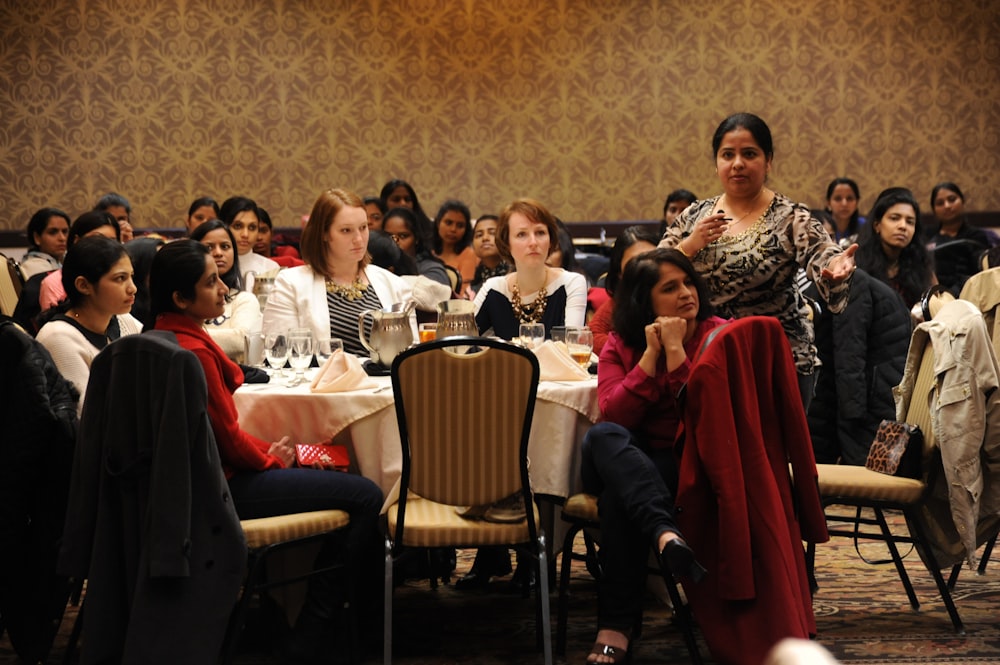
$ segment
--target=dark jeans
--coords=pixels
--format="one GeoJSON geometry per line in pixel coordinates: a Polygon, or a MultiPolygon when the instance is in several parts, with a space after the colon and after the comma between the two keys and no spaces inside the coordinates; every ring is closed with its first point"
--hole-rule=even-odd
{"type": "Polygon", "coordinates": [[[589,430],[583,441],[581,470],[584,491],[598,496],[601,531],[600,555],[603,572],[599,585],[598,626],[628,633],[641,617],[642,605],[650,547],[664,531],[678,531],[672,515],[673,497],[664,478],[676,483],[676,467],[671,450],[643,451],[627,429],[612,423],[599,423],[589,430]]]}

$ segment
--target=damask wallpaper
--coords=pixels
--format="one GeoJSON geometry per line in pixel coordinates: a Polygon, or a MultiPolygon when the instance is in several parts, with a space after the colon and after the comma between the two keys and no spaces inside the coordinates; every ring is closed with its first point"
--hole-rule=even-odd
{"type": "Polygon", "coordinates": [[[776,141],[772,187],[811,205],[820,205],[827,181],[839,175],[853,176],[862,187],[862,209],[887,185],[911,186],[924,206],[935,181],[953,179],[964,188],[970,210],[1000,209],[1000,14],[993,0],[822,0],[714,0],[706,2],[614,0],[0,0],[0,229],[22,229],[33,209],[52,204],[78,215],[110,189],[131,198],[138,227],[179,226],[190,201],[199,196],[249,195],[271,211],[277,226],[294,226],[323,188],[340,185],[372,195],[392,176],[411,181],[430,215],[446,197],[465,200],[475,215],[495,211],[516,196],[534,195],[568,221],[658,218],[666,192],[681,185],[705,196],[719,192],[710,149],[711,133],[724,116],[740,109],[758,113],[770,123],[776,141]]]}

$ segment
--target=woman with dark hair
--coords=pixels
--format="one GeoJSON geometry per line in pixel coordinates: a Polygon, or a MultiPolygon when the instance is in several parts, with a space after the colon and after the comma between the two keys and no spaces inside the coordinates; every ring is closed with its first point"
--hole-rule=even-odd
{"type": "Polygon", "coordinates": [[[826,210],[831,216],[833,220],[831,235],[840,246],[846,248],[853,244],[857,241],[860,225],[863,220],[859,216],[860,191],[856,181],[846,177],[837,177],[829,183],[826,192],[826,210]]]}
{"type": "Polygon", "coordinates": [[[243,278],[251,271],[256,275],[276,273],[281,267],[271,259],[253,252],[254,245],[257,241],[259,222],[259,209],[254,201],[246,197],[231,197],[222,203],[219,217],[231,230],[236,241],[236,247],[243,278]]]}
{"type": "Polygon", "coordinates": [[[249,336],[260,332],[262,319],[259,299],[245,289],[236,250],[236,241],[230,229],[220,220],[211,220],[195,228],[190,237],[208,248],[210,255],[218,269],[220,278],[230,290],[226,295],[223,314],[204,322],[206,331],[231,359],[238,360],[245,358],[245,343],[249,336]]]}
{"type": "Polygon", "coordinates": [[[68,249],[60,275],[67,298],[60,306],[43,314],[43,322],[36,339],[47,348],[61,374],[75,386],[81,395],[79,407],[81,413],[92,361],[105,346],[122,335],[136,334],[142,331],[142,324],[129,314],[135,300],[136,288],[132,278],[133,272],[131,261],[122,244],[116,240],[99,236],[82,238],[68,249]]]}
{"type": "Polygon", "coordinates": [[[496,241],[496,236],[499,218],[495,215],[481,215],[476,222],[473,232],[473,249],[479,261],[476,268],[474,278],[470,285],[474,294],[479,291],[485,281],[493,277],[505,275],[510,271],[510,266],[500,254],[496,241]]]}
{"type": "Polygon", "coordinates": [[[189,207],[185,225],[189,236],[200,225],[210,220],[220,218],[220,209],[218,203],[212,197],[201,197],[194,200],[189,207]]]}
{"type": "Polygon", "coordinates": [[[363,204],[368,218],[369,230],[382,230],[383,221],[385,215],[388,210],[386,203],[381,197],[375,196],[366,196],[363,200],[363,204]]]}
{"type": "MultiPolygon", "coordinates": [[[[70,247],[82,238],[96,235],[100,235],[121,242],[121,229],[117,220],[108,212],[96,210],[81,214],[70,227],[66,245],[70,247]]],[[[67,293],[64,289],[60,269],[48,274],[41,282],[39,289],[39,304],[41,311],[54,307],[66,297],[67,293]]]]}
{"type": "Polygon", "coordinates": [[[430,252],[431,230],[412,209],[404,207],[391,208],[383,220],[383,231],[390,235],[402,251],[414,259],[418,269],[418,273],[436,282],[450,287],[451,283],[443,262],[430,252]]]}
{"type": "Polygon", "coordinates": [[[66,250],[70,224],[68,214],[56,208],[41,208],[33,214],[27,226],[26,233],[28,244],[28,250],[20,262],[20,269],[25,280],[39,273],[52,271],[61,267],[61,262],[66,250]]]}
{"type": "Polygon", "coordinates": [[[625,268],[632,259],[656,248],[659,238],[654,232],[640,225],[634,225],[623,230],[616,240],[612,248],[609,267],[605,280],[605,290],[608,297],[598,308],[589,323],[594,337],[594,352],[599,355],[612,329],[612,314],[614,310],[614,293],[625,268]]]}
{"type": "Polygon", "coordinates": [[[633,626],[640,625],[649,547],[655,547],[665,566],[678,576],[690,576],[696,583],[705,573],[682,538],[673,519],[673,496],[677,483],[677,461],[673,446],[681,415],[675,396],[688,379],[693,357],[710,331],[726,321],[714,315],[707,285],[684,255],[672,249],[655,249],[628,262],[615,294],[614,327],[601,353],[598,369],[598,397],[603,421],[589,430],[583,442],[581,471],[584,491],[599,496],[602,576],[599,581],[598,634],[587,663],[619,663],[628,659],[633,626]]]}
{"type": "MultiPolygon", "coordinates": [[[[206,246],[189,239],[170,243],[156,255],[149,280],[156,329],[174,332],[180,345],[197,356],[204,370],[208,389],[208,414],[236,510],[241,519],[253,519],[278,515],[340,508],[350,513],[351,527],[347,545],[349,553],[356,566],[378,559],[378,512],[383,500],[381,490],[370,480],[359,475],[293,467],[296,453],[287,436],[276,442],[264,442],[241,429],[232,393],[243,383],[243,374],[206,332],[201,322],[222,316],[229,287],[219,278],[218,269],[206,246]]],[[[295,627],[287,658],[317,662],[329,649],[328,635],[334,626],[337,591],[325,577],[311,579],[306,600],[295,627]]],[[[324,544],[315,561],[317,567],[329,562],[339,544],[331,540],[324,544]]]]}
{"type": "MultiPolygon", "coordinates": [[[[407,302],[412,296],[412,289],[404,280],[388,271],[372,264],[367,250],[369,235],[367,217],[360,198],[352,192],[342,189],[330,189],[321,193],[315,202],[301,237],[300,248],[305,265],[284,270],[278,275],[264,311],[263,331],[285,331],[291,328],[309,328],[316,339],[339,337],[343,340],[345,351],[361,356],[369,355],[358,336],[358,315],[365,310],[379,310],[407,302]]],[[[416,340],[416,326],[414,321],[411,332],[416,340]]],[[[366,335],[370,332],[371,322],[367,326],[366,335]]]]}
{"type": "Polygon", "coordinates": [[[899,293],[908,308],[912,308],[930,286],[937,283],[932,258],[920,240],[919,207],[911,191],[901,187],[892,187],[880,193],[868,217],[868,222],[862,226],[859,238],[860,247],[857,253],[858,267],[866,271],[869,275],[886,283],[899,293]]]}
{"type": "Polygon", "coordinates": [[[473,232],[470,209],[459,200],[447,200],[439,209],[433,221],[433,254],[443,262],[458,271],[461,276],[463,286],[471,284],[475,277],[475,271],[478,260],[472,247],[473,232]]]}
{"type": "Polygon", "coordinates": [[[957,297],[968,278],[980,270],[980,255],[993,244],[986,232],[969,224],[964,211],[964,196],[960,188],[954,182],[942,182],[935,185],[931,194],[931,206],[939,225],[937,232],[931,237],[927,247],[933,250],[935,271],[939,282],[951,293],[957,297]]]}
{"type": "Polygon", "coordinates": [[[778,317],[789,340],[797,371],[803,406],[808,409],[815,382],[816,355],[809,306],[795,283],[797,270],[802,267],[835,314],[846,306],[857,245],[842,250],[804,205],[798,204],[765,186],[775,152],[770,130],[764,120],[750,113],[736,113],[722,121],[712,137],[712,149],[723,194],[694,203],[668,228],[660,247],[676,248],[688,257],[710,285],[712,303],[723,316],[734,318],[756,315],[778,317]]]}
{"type": "Polygon", "coordinates": [[[585,279],[587,277],[581,268],[576,258],[576,251],[572,235],[569,230],[563,222],[557,218],[556,223],[557,227],[556,242],[547,260],[548,265],[584,275],[585,279]]]}
{"type": "Polygon", "coordinates": [[[124,247],[131,260],[133,268],[133,281],[137,289],[131,314],[142,323],[143,327],[152,327],[153,322],[149,310],[149,293],[148,278],[153,259],[161,247],[165,245],[165,241],[161,238],[153,237],[141,237],[125,243],[124,247]]]}
{"type": "Polygon", "coordinates": [[[428,229],[432,227],[430,218],[423,209],[412,186],[404,180],[394,179],[386,183],[380,191],[380,197],[389,210],[399,207],[407,208],[413,211],[424,227],[428,229]]]}
{"type": "Polygon", "coordinates": [[[418,322],[436,321],[439,303],[452,297],[451,288],[418,274],[417,266],[413,258],[401,250],[394,240],[387,233],[377,230],[369,230],[368,250],[373,265],[383,268],[402,278],[412,288],[412,297],[418,310],[418,322]]]}

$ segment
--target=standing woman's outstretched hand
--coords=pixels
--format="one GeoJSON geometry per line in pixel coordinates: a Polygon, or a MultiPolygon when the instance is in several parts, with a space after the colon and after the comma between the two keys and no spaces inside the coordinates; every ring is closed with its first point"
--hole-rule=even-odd
{"type": "Polygon", "coordinates": [[[821,277],[832,283],[838,283],[842,282],[851,276],[856,268],[854,255],[858,249],[857,243],[854,243],[843,252],[833,257],[821,271],[821,277]]]}

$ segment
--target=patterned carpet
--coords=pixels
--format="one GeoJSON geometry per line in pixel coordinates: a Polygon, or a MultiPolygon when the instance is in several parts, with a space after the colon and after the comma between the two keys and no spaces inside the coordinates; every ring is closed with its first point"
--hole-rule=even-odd
{"type": "MultiPolygon", "coordinates": [[[[905,561],[922,607],[914,613],[892,566],[873,566],[860,561],[851,540],[842,538],[820,546],[817,555],[817,578],[820,588],[814,600],[819,632],[818,640],[844,663],[949,664],[1000,662],[1000,562],[995,558],[983,577],[964,569],[953,596],[967,629],[964,636],[955,633],[932,580],[914,552],[905,561]]],[[[427,583],[409,583],[395,591],[396,648],[394,662],[404,665],[542,663],[542,655],[534,650],[534,603],[509,589],[508,578],[495,581],[490,592],[459,593],[450,585],[431,592],[427,583]]],[[[672,625],[669,610],[650,593],[647,603],[643,634],[633,662],[678,665],[690,662],[678,630],[672,625]]],[[[567,657],[556,662],[583,664],[593,639],[596,602],[595,585],[582,564],[573,563],[567,657]]],[[[282,662],[258,644],[247,644],[236,661],[241,665],[272,665],[282,662]]],[[[368,635],[365,664],[381,662],[380,625],[362,631],[368,635]]],[[[68,609],[50,662],[60,662],[76,610],[68,609]]],[[[0,663],[17,663],[7,639],[0,639],[0,663]]],[[[878,544],[862,544],[862,552],[869,558],[883,558],[886,550],[878,544]]],[[[473,552],[464,550],[459,556],[459,572],[469,569],[473,552]]],[[[554,626],[556,596],[551,595],[554,626]]],[[[712,663],[703,644],[702,653],[708,663],[712,663]]]]}

